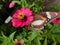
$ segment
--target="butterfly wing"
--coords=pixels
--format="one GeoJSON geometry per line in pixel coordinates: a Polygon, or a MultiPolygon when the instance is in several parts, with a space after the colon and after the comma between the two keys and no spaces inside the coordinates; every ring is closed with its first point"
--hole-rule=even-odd
{"type": "Polygon", "coordinates": [[[39,14],[35,14],[34,16],[34,20],[31,24],[34,26],[34,30],[40,30],[44,29],[44,25],[45,26],[49,23],[51,23],[54,19],[58,18],[58,14],[55,12],[42,12],[39,14]]]}

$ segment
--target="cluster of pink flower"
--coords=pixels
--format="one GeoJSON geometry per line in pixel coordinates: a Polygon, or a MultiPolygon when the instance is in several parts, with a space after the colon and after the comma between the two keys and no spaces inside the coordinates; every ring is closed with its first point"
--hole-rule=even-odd
{"type": "MultiPolygon", "coordinates": [[[[33,13],[30,9],[31,8],[20,8],[22,9],[18,9],[13,15],[13,19],[11,21],[13,26],[17,28],[18,27],[22,27],[27,26],[34,20],[33,13]]],[[[24,40],[22,38],[19,42],[16,38],[15,42],[16,40],[16,44],[15,45],[21,44],[22,45],[24,44],[24,40]]],[[[60,24],[60,19],[57,19],[52,22],[55,24],[60,24]]],[[[10,8],[14,7],[15,3],[16,2],[11,2],[9,6],[9,8],[10,8]]],[[[60,16],[60,12],[56,12],[59,14],[60,16]]],[[[47,1],[49,0],[45,0],[47,1]]]]}
{"type": "MultiPolygon", "coordinates": [[[[13,18],[12,21],[11,21],[13,26],[16,27],[22,27],[27,26],[33,21],[34,17],[32,15],[33,12],[29,9],[31,8],[22,8],[18,10],[13,14],[13,18]]],[[[60,24],[60,19],[57,19],[52,22],[55,24],[60,24]]],[[[15,3],[16,2],[11,2],[9,6],[9,8],[10,8],[14,7],[15,3]]],[[[56,12],[59,14],[60,16],[60,12],[56,12]]]]}
{"type": "MultiPolygon", "coordinates": [[[[22,8],[18,10],[13,14],[13,18],[12,21],[11,21],[13,26],[16,27],[22,27],[27,26],[32,22],[34,17],[32,15],[33,12],[29,9],[31,8],[22,8]]],[[[11,2],[9,6],[9,8],[10,8],[14,7],[15,3],[16,2],[11,2]]]]}

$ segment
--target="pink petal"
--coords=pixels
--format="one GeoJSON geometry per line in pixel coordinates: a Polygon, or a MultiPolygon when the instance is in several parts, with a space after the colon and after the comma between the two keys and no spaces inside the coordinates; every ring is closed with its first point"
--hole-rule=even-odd
{"type": "Polygon", "coordinates": [[[19,26],[21,27],[24,27],[25,26],[25,22],[21,22],[23,23],[19,26]]]}
{"type": "Polygon", "coordinates": [[[35,19],[33,18],[35,17],[32,16],[28,17],[28,18],[26,22],[26,25],[28,25],[35,19]]]}
{"type": "Polygon", "coordinates": [[[13,18],[18,18],[18,14],[16,12],[14,15],[13,13],[13,18]]]}
{"type": "Polygon", "coordinates": [[[20,11],[24,13],[25,13],[25,9],[23,8],[21,8],[20,11]]]}
{"type": "Polygon", "coordinates": [[[59,14],[60,14],[60,12],[56,12],[59,14]]]}
{"type": "Polygon", "coordinates": [[[15,3],[16,2],[12,2],[9,4],[9,8],[10,8],[14,7],[15,3]]]}
{"type": "Polygon", "coordinates": [[[11,21],[13,26],[17,28],[18,27],[23,24],[21,23],[23,22],[19,22],[21,21],[17,19],[12,19],[12,21],[11,21]]]}
{"type": "Polygon", "coordinates": [[[60,24],[60,19],[57,19],[52,22],[55,24],[60,24]]]}
{"type": "Polygon", "coordinates": [[[18,10],[13,14],[13,18],[18,18],[20,12],[21,14],[21,12],[22,11],[18,10]]]}
{"type": "Polygon", "coordinates": [[[32,14],[32,10],[31,12],[30,8],[26,8],[25,11],[26,16],[31,16],[32,14]]]}
{"type": "Polygon", "coordinates": [[[15,27],[23,27],[28,25],[32,22],[34,17],[30,15],[32,15],[32,10],[31,12],[30,8],[25,8],[27,9],[22,8],[18,10],[13,14],[12,25],[15,27]],[[18,19],[18,17],[20,13],[24,13],[27,17],[28,18],[26,22],[24,22],[18,19]]]}

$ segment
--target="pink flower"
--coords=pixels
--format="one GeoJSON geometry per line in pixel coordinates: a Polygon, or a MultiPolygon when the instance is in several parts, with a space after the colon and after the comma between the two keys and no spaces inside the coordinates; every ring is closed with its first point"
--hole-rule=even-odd
{"type": "Polygon", "coordinates": [[[10,8],[14,7],[15,3],[16,2],[12,2],[9,4],[9,8],[10,8]]]}
{"type": "Polygon", "coordinates": [[[34,17],[32,15],[32,10],[31,12],[30,8],[25,8],[27,9],[22,8],[18,10],[13,14],[13,18],[12,21],[11,21],[13,26],[16,27],[22,27],[27,26],[32,22],[34,17]]]}
{"type": "MultiPolygon", "coordinates": [[[[60,24],[60,18],[55,20],[52,22],[55,24],[60,24]]],[[[58,15],[60,15],[60,12],[57,12],[58,15]]]]}

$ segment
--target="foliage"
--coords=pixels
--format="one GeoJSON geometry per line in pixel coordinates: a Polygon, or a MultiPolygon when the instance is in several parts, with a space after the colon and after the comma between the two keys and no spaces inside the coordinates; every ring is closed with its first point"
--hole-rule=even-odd
{"type": "Polygon", "coordinates": [[[12,0],[20,6],[24,8],[27,8],[28,7],[32,9],[33,11],[38,13],[39,12],[43,9],[44,9],[45,1],[43,0],[39,0],[35,1],[37,0],[33,0],[27,1],[29,0],[22,0],[18,1],[16,0],[12,0]]]}
{"type": "MultiPolygon", "coordinates": [[[[27,37],[23,38],[25,39],[25,41],[24,45],[46,45],[50,44],[51,45],[55,45],[59,43],[60,43],[60,35],[59,37],[60,33],[60,25],[53,24],[52,26],[52,24],[48,24],[43,31],[39,30],[39,31],[30,30],[32,31],[28,32],[27,37]]],[[[20,38],[21,40],[22,34],[20,35],[18,35],[17,38],[19,39],[20,38]]],[[[27,35],[25,33],[27,32],[24,33],[23,31],[24,34],[23,35],[27,35]]]]}
{"type": "Polygon", "coordinates": [[[14,45],[14,40],[13,40],[15,32],[13,32],[13,33],[8,36],[10,37],[6,37],[2,32],[2,36],[0,36],[0,40],[2,43],[0,45],[14,45]]]}
{"type": "MultiPolygon", "coordinates": [[[[9,22],[8,24],[4,24],[0,25],[0,45],[15,45],[15,40],[13,40],[17,38],[19,40],[24,39],[24,45],[58,45],[56,44],[60,43],[60,35],[59,37],[60,33],[60,25],[54,24],[49,24],[44,28],[46,29],[42,30],[34,31],[34,29],[32,25],[30,29],[32,30],[28,30],[27,27],[21,28],[16,28],[12,27],[11,23],[9,22]]],[[[5,12],[7,10],[9,9],[9,11],[6,13],[8,13],[10,14],[8,15],[12,15],[15,11],[16,10],[22,7],[27,8],[27,7],[32,8],[30,9],[34,11],[32,12],[38,13],[44,9],[45,4],[45,0],[13,0],[16,4],[16,5],[18,5],[11,9],[14,10],[9,13],[9,12],[11,10],[9,8],[7,9],[7,3],[6,6],[2,3],[0,2],[0,10],[4,11],[5,8],[5,12]],[[2,9],[2,7],[3,7],[3,8],[2,9]]],[[[55,6],[53,10],[56,11],[60,11],[60,7],[58,5],[56,8],[55,6]]],[[[7,1],[7,0],[6,1],[9,2],[13,1],[11,0],[7,1]]],[[[4,0],[2,2],[5,2],[4,0]]]]}
{"type": "Polygon", "coordinates": [[[60,11],[60,6],[57,6],[52,9],[55,11],[60,11]]]}
{"type": "MultiPolygon", "coordinates": [[[[2,41],[3,43],[2,44],[4,44],[4,41],[7,42],[9,45],[11,44],[12,45],[14,41],[13,39],[14,38],[14,34],[15,34],[16,37],[17,39],[20,40],[20,39],[24,39],[25,42],[24,42],[24,45],[47,45],[50,44],[50,45],[56,45],[56,44],[60,43],[60,36],[59,35],[60,35],[60,25],[56,25],[56,24],[49,24],[45,27],[45,29],[41,31],[40,29],[39,31],[34,31],[32,26],[31,26],[31,31],[28,32],[27,30],[27,28],[23,28],[24,31],[21,32],[21,33],[19,33],[19,35],[16,35],[15,31],[14,33],[11,34],[9,37],[4,36],[4,34],[2,34],[2,36],[0,37],[0,41],[2,41]],[[10,42],[12,40],[12,44],[10,42]],[[1,39],[3,39],[1,40],[1,39]]],[[[6,43],[5,44],[6,44],[6,43]]]]}

